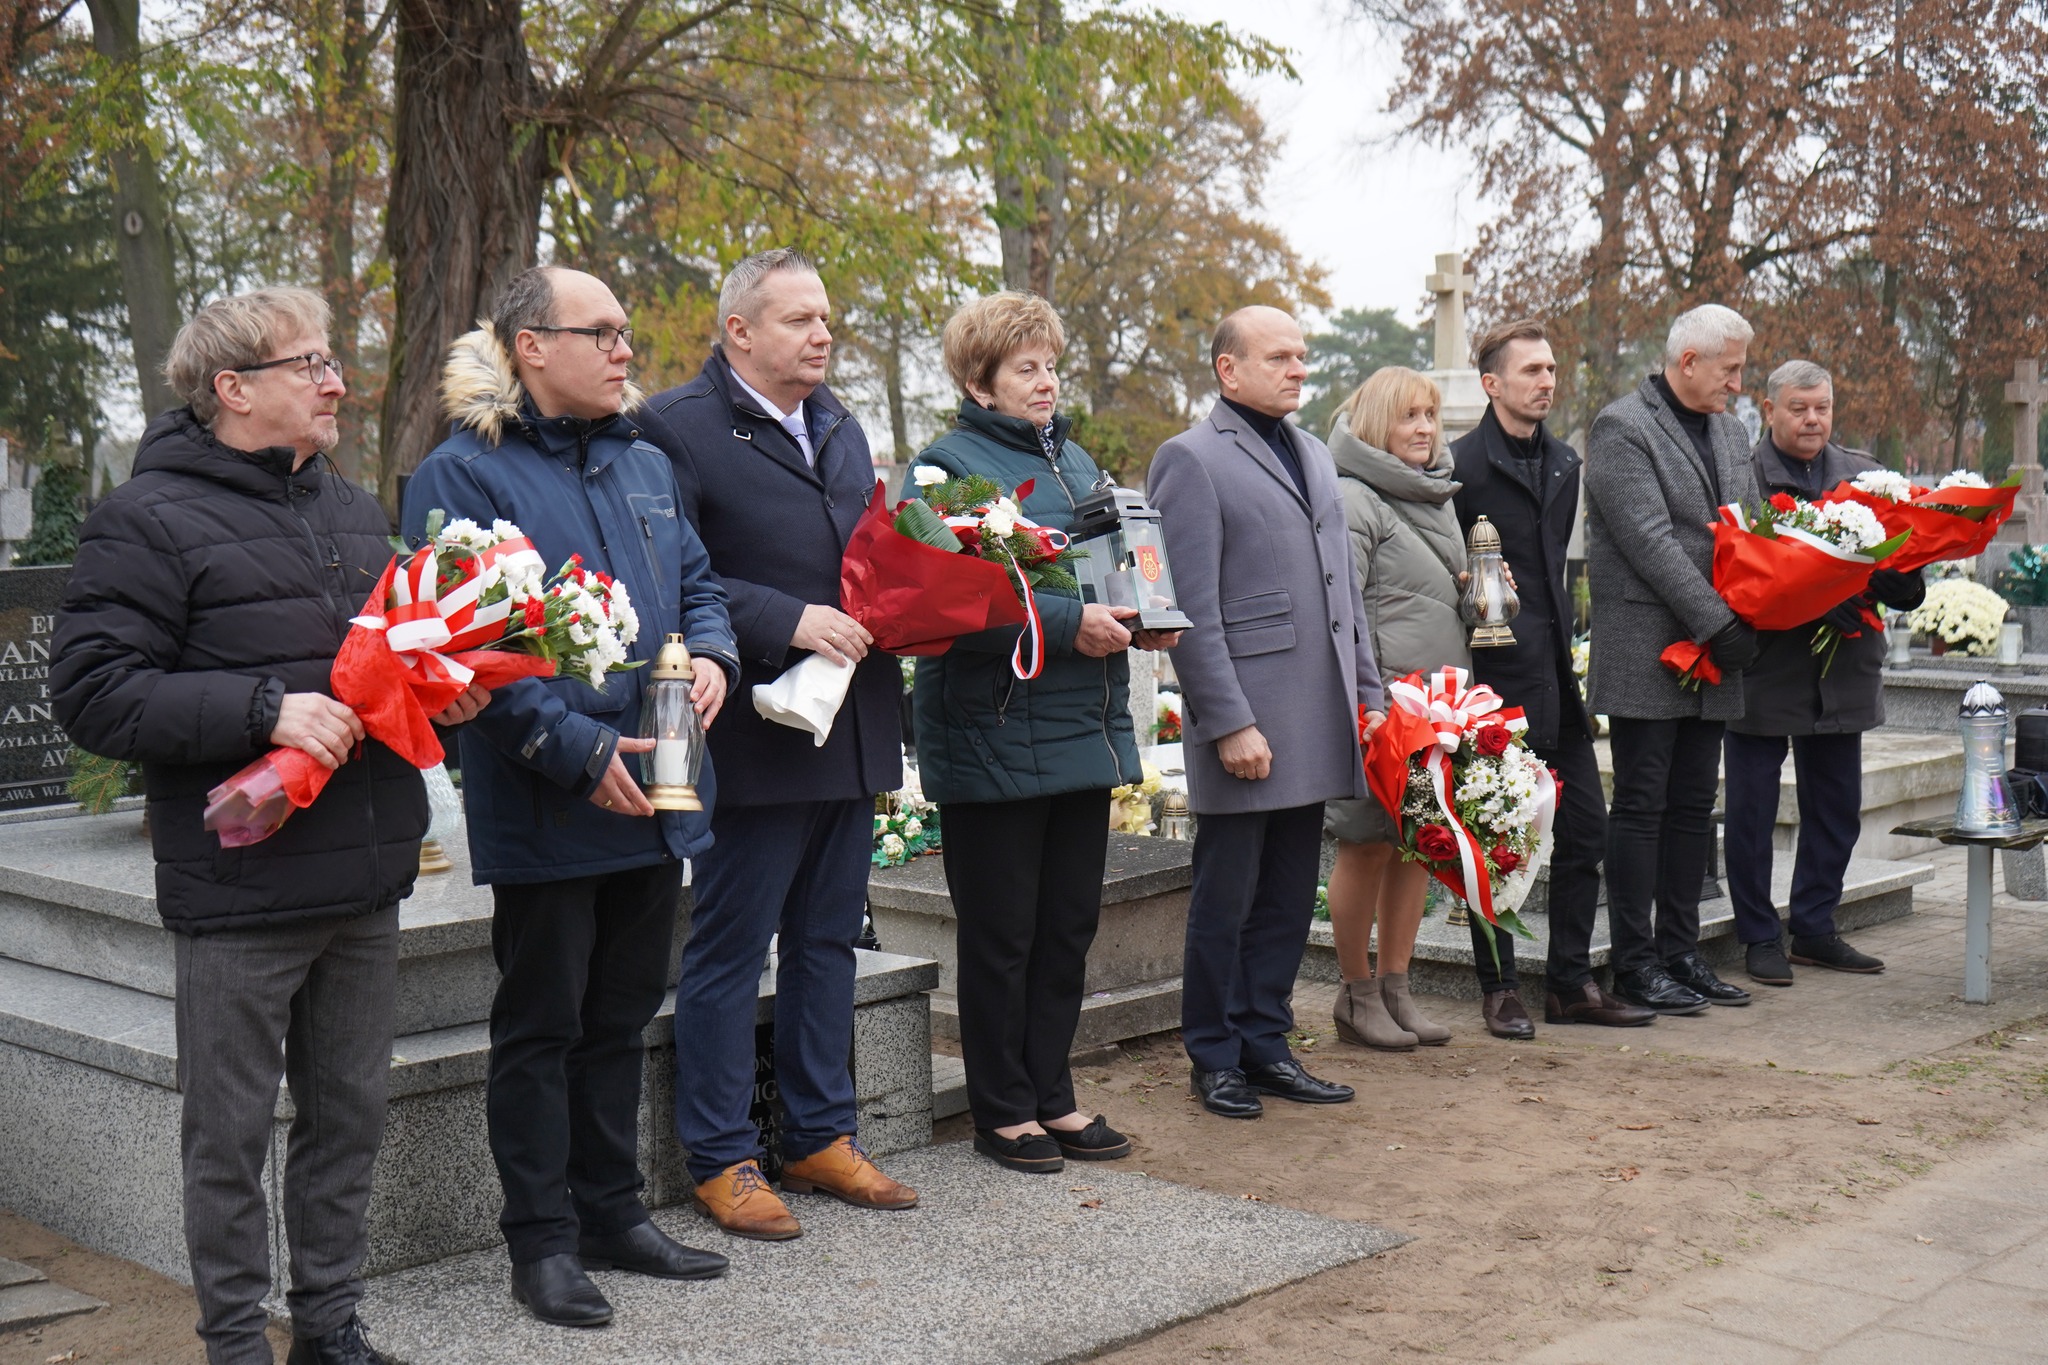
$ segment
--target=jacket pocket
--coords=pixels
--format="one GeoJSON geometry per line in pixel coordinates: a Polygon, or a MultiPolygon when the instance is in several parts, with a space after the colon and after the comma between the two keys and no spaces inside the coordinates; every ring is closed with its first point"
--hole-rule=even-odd
{"type": "Polygon", "coordinates": [[[1281,589],[1224,600],[1221,605],[1226,649],[1234,659],[1292,649],[1296,640],[1295,628],[1290,617],[1291,597],[1287,590],[1281,589]]]}
{"type": "Polygon", "coordinates": [[[631,493],[626,496],[629,507],[636,520],[639,539],[645,561],[655,584],[661,607],[670,610],[677,608],[680,601],[681,551],[676,524],[678,513],[672,498],[666,494],[631,493]]]}

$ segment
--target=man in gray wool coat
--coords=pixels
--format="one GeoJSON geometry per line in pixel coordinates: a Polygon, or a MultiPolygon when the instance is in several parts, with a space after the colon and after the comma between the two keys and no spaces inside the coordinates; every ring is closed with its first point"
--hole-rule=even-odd
{"type": "Polygon", "coordinates": [[[1696,1014],[1713,1005],[1746,1005],[1749,995],[1717,977],[1698,953],[1699,899],[1708,861],[1723,731],[1744,712],[1744,670],[1758,655],[1757,633],[1737,617],[1712,587],[1713,522],[1721,505],[1760,503],[1745,427],[1725,409],[1740,388],[1752,327],[1732,309],[1708,303],[1678,316],[1667,337],[1664,368],[1601,413],[1591,429],[1585,475],[1588,556],[1592,590],[1591,709],[1610,718],[1614,782],[1605,868],[1613,946],[1614,995],[1666,1015],[1696,1014]],[[1723,678],[1688,691],[1659,655],[1681,639],[1704,643],[1723,678]]]}
{"type": "Polygon", "coordinates": [[[1183,975],[1183,1039],[1193,1067],[1192,1089],[1209,1111],[1225,1117],[1258,1118],[1262,1093],[1305,1103],[1343,1103],[1354,1091],[1310,1076],[1288,1051],[1289,999],[1312,917],[1325,799],[1367,796],[1359,733],[1362,713],[1376,726],[1385,701],[1353,577],[1349,536],[1332,458],[1322,442],[1284,420],[1300,406],[1307,348],[1295,319],[1277,309],[1251,306],[1223,319],[1211,344],[1221,398],[1205,420],[1160,447],[1149,470],[1149,491],[1158,508],[1182,608],[1194,623],[1177,651],[1191,807],[1198,815],[1183,975]]]}

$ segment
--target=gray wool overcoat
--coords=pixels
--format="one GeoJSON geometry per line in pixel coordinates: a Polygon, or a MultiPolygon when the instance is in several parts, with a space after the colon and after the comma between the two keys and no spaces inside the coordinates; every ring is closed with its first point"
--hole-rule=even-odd
{"type": "Polygon", "coordinates": [[[1349,535],[1332,457],[1320,440],[1290,424],[1285,429],[1301,462],[1309,495],[1306,500],[1262,438],[1220,401],[1205,420],[1161,446],[1149,467],[1148,494],[1162,514],[1162,528],[1181,608],[1194,623],[1172,655],[1183,698],[1183,730],[1191,809],[1202,815],[1270,811],[1367,794],[1357,733],[1357,707],[1383,710],[1384,697],[1354,581],[1349,535]],[[1216,755],[1219,738],[1256,723],[1274,753],[1270,776],[1251,782],[1228,775],[1216,755]]]}
{"type": "Polygon", "coordinates": [[[1649,378],[1599,414],[1590,432],[1584,475],[1587,509],[1587,550],[1592,593],[1590,710],[1624,718],[1734,720],[1744,713],[1743,675],[1730,672],[1721,683],[1688,692],[1658,656],[1678,640],[1706,641],[1735,618],[1712,585],[1713,531],[1718,506],[1737,502],[1753,507],[1760,503],[1747,431],[1739,419],[1727,413],[1710,416],[1709,432],[1718,472],[1719,502],[1695,447],[1649,378]]]}

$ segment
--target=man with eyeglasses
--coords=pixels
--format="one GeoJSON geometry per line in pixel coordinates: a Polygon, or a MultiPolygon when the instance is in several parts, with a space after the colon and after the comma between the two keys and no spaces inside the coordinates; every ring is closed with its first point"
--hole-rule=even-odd
{"type": "MultiPolygon", "coordinates": [[[[132,476],[85,520],[55,634],[50,689],[58,718],[82,749],[143,765],[160,916],[175,940],[175,1012],[186,1239],[204,1349],[212,1365],[272,1365],[263,1300],[271,1285],[269,1220],[264,1173],[281,1076],[295,1101],[280,1201],[290,1262],[291,1365],[378,1365],[357,1317],[372,1169],[383,1127],[394,1024],[399,903],[412,889],[428,812],[420,773],[366,733],[353,711],[330,695],[330,665],[389,554],[388,525],[376,499],[318,463],[335,444],[343,377],[327,354],[328,305],[306,289],[268,289],[208,303],[173,339],[165,371],[187,405],[157,417],[141,440],[132,476]],[[210,789],[274,745],[299,748],[337,772],[317,800],[268,839],[230,852],[201,824],[210,789]]],[[[434,719],[447,726],[471,719],[490,696],[476,687],[434,719]]]]}
{"type": "MultiPolygon", "coordinates": [[[[502,979],[491,1010],[486,1122],[505,1198],[500,1222],[510,1250],[513,1295],[543,1322],[590,1328],[610,1321],[613,1309],[586,1270],[617,1269],[673,1280],[720,1275],[727,1258],[674,1243],[648,1220],[637,1157],[645,1030],[664,998],[684,862],[707,849],[718,782],[708,761],[697,785],[703,812],[656,812],[633,775],[653,740],[638,738],[645,668],[611,673],[601,691],[573,677],[522,680],[503,688],[462,739],[473,876],[493,890],[492,945],[502,979]]],[[[441,389],[454,430],[408,482],[401,521],[416,544],[433,509],[486,526],[501,518],[517,524],[551,566],[580,554],[584,570],[614,576],[639,619],[629,659],[647,663],[671,633],[682,633],[696,662],[695,705],[703,725],[716,719],[737,661],[724,593],[680,504],[673,472],[662,453],[644,440],[625,312],[604,283],[580,271],[541,266],[513,279],[487,323],[452,346],[441,389]]]]}

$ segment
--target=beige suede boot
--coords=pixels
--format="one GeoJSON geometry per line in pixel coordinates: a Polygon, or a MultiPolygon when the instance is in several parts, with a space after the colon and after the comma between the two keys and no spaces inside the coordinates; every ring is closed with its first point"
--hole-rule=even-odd
{"type": "Polygon", "coordinates": [[[1339,1037],[1355,1045],[1384,1050],[1408,1051],[1417,1047],[1418,1038],[1395,1023],[1383,1002],[1378,981],[1368,978],[1344,982],[1336,998],[1333,1015],[1339,1037]]]}
{"type": "Polygon", "coordinates": [[[1411,1034],[1423,1045],[1443,1045],[1452,1036],[1449,1029],[1432,1022],[1422,1015],[1409,995],[1409,975],[1405,973],[1382,973],[1378,978],[1381,995],[1388,1013],[1399,1027],[1411,1034]]]}

